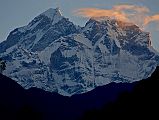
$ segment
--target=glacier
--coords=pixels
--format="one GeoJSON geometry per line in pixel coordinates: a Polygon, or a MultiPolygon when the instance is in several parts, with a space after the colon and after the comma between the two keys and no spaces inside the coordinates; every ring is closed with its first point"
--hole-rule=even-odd
{"type": "Polygon", "coordinates": [[[52,92],[56,92],[65,96],[70,96],[87,92],[99,86],[105,85],[115,81],[116,83],[123,82],[127,82],[131,83],[149,77],[159,64],[159,54],[152,48],[151,43],[150,34],[141,30],[139,27],[131,23],[128,23],[107,17],[91,18],[84,27],[77,26],[67,18],[63,17],[58,7],[55,9],[51,8],[33,19],[28,25],[18,28],[17,28],[10,33],[6,40],[0,43],[0,58],[6,60],[6,69],[3,74],[11,78],[26,89],[33,87],[41,88],[41,89],[52,92]]]}

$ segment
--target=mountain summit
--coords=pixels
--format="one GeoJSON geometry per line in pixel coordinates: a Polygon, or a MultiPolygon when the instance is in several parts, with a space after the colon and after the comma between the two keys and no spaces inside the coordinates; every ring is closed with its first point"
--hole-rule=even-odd
{"type": "Polygon", "coordinates": [[[149,33],[142,31],[138,26],[113,19],[102,20],[90,19],[84,27],[79,27],[72,23],[69,19],[62,16],[58,8],[54,9],[51,8],[33,19],[28,25],[16,29],[11,32],[5,41],[0,44],[1,51],[0,52],[0,57],[7,62],[4,74],[13,79],[22,86],[27,89],[34,87],[40,88],[52,92],[58,92],[58,93],[66,96],[70,96],[74,94],[80,94],[91,90],[98,86],[106,85],[112,82],[134,82],[149,77],[159,63],[159,57],[156,51],[152,48],[149,33]]]}
{"type": "Polygon", "coordinates": [[[54,9],[52,8],[49,9],[43,13],[40,15],[42,15],[46,16],[52,20],[52,24],[54,24],[58,22],[63,18],[61,12],[59,8],[54,9]]]}
{"type": "Polygon", "coordinates": [[[55,15],[62,16],[60,9],[61,8],[52,9],[54,8],[49,8],[49,9],[42,13],[41,15],[45,15],[51,18],[53,18],[55,15]]]}

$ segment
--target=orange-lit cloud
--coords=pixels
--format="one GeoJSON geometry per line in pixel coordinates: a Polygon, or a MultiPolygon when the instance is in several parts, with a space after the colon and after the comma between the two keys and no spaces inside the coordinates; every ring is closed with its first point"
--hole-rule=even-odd
{"type": "Polygon", "coordinates": [[[122,5],[116,5],[111,8],[113,9],[105,9],[89,8],[85,8],[77,9],[79,10],[75,11],[75,14],[81,16],[90,18],[91,17],[97,17],[106,16],[128,22],[131,22],[138,25],[139,26],[143,28],[148,24],[151,22],[158,21],[159,21],[159,14],[158,14],[151,16],[147,15],[151,12],[150,11],[147,7],[143,6],[139,6],[133,5],[124,4],[122,5]]]}
{"type": "Polygon", "coordinates": [[[147,16],[145,19],[144,24],[146,25],[151,22],[158,21],[159,23],[159,14],[158,14],[151,16],[147,16]]]}
{"type": "Polygon", "coordinates": [[[80,10],[76,11],[77,15],[81,15],[80,16],[91,18],[89,17],[97,17],[106,16],[115,18],[125,21],[129,21],[129,18],[128,20],[126,14],[123,13],[123,12],[112,10],[108,10],[93,8],[81,8],[83,9],[78,9],[80,10]]]}
{"type": "Polygon", "coordinates": [[[121,5],[117,5],[113,7],[113,9],[118,11],[131,10],[141,13],[145,13],[149,12],[149,9],[146,7],[142,6],[138,6],[132,5],[125,4],[121,5]]]}

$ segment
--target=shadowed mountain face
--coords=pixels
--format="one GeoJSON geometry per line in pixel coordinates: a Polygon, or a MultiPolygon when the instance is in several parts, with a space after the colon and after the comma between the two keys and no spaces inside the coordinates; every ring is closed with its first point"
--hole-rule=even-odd
{"type": "Polygon", "coordinates": [[[158,66],[156,70],[151,77],[145,80],[142,80],[138,82],[130,83],[112,83],[105,86],[99,87],[89,92],[79,95],[73,95],[72,97],[68,97],[62,96],[56,93],[50,93],[36,88],[32,88],[28,90],[24,90],[21,86],[6,76],[0,75],[0,97],[1,95],[0,104],[0,119],[25,120],[31,119],[42,120],[64,120],[62,119],[71,120],[81,119],[92,120],[99,120],[103,117],[105,118],[117,116],[124,118],[128,115],[135,117],[138,115],[142,115],[147,116],[152,115],[156,115],[155,112],[157,112],[155,108],[158,108],[158,99],[159,69],[158,66]],[[92,112],[86,112],[90,110],[92,112]]]}
{"type": "Polygon", "coordinates": [[[68,19],[62,16],[59,9],[49,9],[35,18],[27,25],[16,29],[12,31],[4,42],[0,43],[0,57],[6,61],[6,69],[3,74],[13,79],[24,88],[28,89],[33,87],[40,88],[46,91],[55,92],[65,96],[70,96],[77,94],[85,93],[94,89],[99,86],[102,86],[114,82],[118,83],[121,82],[131,83],[149,77],[159,63],[159,54],[150,46],[151,41],[148,33],[143,31],[137,26],[133,24],[123,22],[106,17],[101,19],[95,19],[91,18],[84,27],[79,27],[75,25],[68,19]]]}

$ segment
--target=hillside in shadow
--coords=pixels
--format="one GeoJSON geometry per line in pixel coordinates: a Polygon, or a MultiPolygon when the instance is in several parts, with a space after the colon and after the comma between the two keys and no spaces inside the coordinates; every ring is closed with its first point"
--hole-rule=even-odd
{"type": "Polygon", "coordinates": [[[91,91],[83,94],[77,95],[70,97],[62,96],[56,93],[52,93],[44,91],[40,89],[34,88],[27,90],[24,89],[18,84],[11,79],[1,74],[0,75],[0,119],[8,120],[12,119],[13,120],[33,120],[31,119],[38,120],[74,120],[78,119],[95,120],[99,120],[103,118],[108,118],[109,116],[113,118],[114,115],[119,115],[117,116],[122,117],[125,115],[136,116],[139,114],[141,115],[143,111],[145,115],[153,111],[153,113],[157,112],[156,107],[158,110],[158,91],[159,67],[158,67],[151,77],[145,80],[133,83],[112,83],[105,86],[98,87],[91,91]]]}
{"type": "Polygon", "coordinates": [[[159,67],[157,67],[154,73],[148,79],[137,82],[132,91],[128,92],[129,91],[126,91],[119,95],[119,96],[116,101],[107,103],[100,109],[93,109],[85,113],[84,117],[80,118],[83,120],[104,120],[108,118],[115,119],[115,118],[122,119],[140,119],[138,118],[145,119],[149,118],[152,119],[159,119],[159,112],[158,114],[159,108],[159,67]]]}

